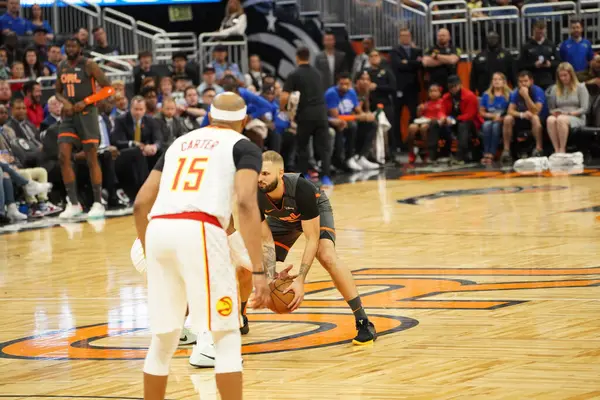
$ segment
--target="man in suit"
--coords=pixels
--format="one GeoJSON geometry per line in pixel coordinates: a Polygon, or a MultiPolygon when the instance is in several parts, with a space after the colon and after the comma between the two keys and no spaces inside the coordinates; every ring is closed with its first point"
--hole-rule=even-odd
{"type": "Polygon", "coordinates": [[[48,106],[48,114],[40,126],[40,132],[46,131],[50,126],[60,122],[62,120],[61,115],[62,113],[63,103],[57,100],[55,96],[51,96],[47,102],[48,106]]]}
{"type": "MultiPolygon", "coordinates": [[[[397,90],[395,98],[395,111],[392,123],[392,133],[390,133],[390,139],[393,135],[398,138],[400,134],[401,126],[401,117],[403,109],[406,106],[409,112],[411,122],[416,116],[416,112],[419,101],[420,84],[419,77],[419,72],[422,68],[422,62],[423,52],[421,48],[414,47],[410,30],[405,28],[400,30],[400,45],[391,51],[391,58],[392,70],[395,74],[396,80],[397,90]]],[[[402,142],[399,140],[394,144],[398,145],[402,142]]],[[[390,145],[394,145],[393,141],[390,145]]]]}
{"type": "Polygon", "coordinates": [[[171,98],[166,98],[163,102],[163,106],[160,113],[156,118],[161,128],[163,147],[166,148],[172,144],[175,139],[187,133],[188,129],[181,119],[176,115],[177,109],[175,101],[171,98]]]}
{"type": "Polygon", "coordinates": [[[346,59],[346,54],[336,49],[336,39],[333,33],[327,32],[323,38],[323,42],[324,50],[317,55],[314,62],[316,69],[320,72],[322,81],[322,87],[326,90],[334,85],[339,74],[343,72],[347,72],[346,59]]]}

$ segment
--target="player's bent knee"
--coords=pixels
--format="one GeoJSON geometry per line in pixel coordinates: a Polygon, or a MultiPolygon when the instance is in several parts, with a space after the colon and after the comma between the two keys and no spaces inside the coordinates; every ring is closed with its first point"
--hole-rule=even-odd
{"type": "Polygon", "coordinates": [[[335,267],[337,262],[337,255],[333,246],[329,246],[325,247],[321,245],[318,252],[318,259],[321,264],[324,268],[328,270],[335,267]]]}
{"type": "Polygon", "coordinates": [[[241,349],[242,343],[240,331],[236,329],[236,330],[212,332],[213,339],[215,347],[215,373],[218,374],[241,372],[242,370],[242,364],[241,349]]]}
{"type": "Polygon", "coordinates": [[[152,340],[145,359],[143,371],[148,374],[158,376],[167,376],[169,373],[170,362],[178,346],[180,334],[180,330],[176,330],[168,333],[156,334],[152,336],[152,340]]]}

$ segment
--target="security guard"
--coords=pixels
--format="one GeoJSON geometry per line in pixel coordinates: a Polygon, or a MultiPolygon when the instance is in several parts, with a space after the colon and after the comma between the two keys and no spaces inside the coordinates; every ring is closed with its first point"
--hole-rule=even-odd
{"type": "Polygon", "coordinates": [[[531,71],[533,75],[535,84],[545,90],[550,86],[554,84],[556,69],[561,60],[555,44],[546,38],[546,22],[540,20],[535,23],[533,30],[533,37],[522,46],[519,64],[521,71],[526,70],[531,71]]]}
{"type": "Polygon", "coordinates": [[[509,83],[514,87],[515,85],[515,77],[516,73],[514,60],[510,52],[500,46],[500,38],[498,33],[492,31],[487,34],[487,48],[480,52],[473,60],[470,81],[471,90],[478,93],[481,96],[490,87],[493,74],[499,72],[505,75],[509,83]]]}

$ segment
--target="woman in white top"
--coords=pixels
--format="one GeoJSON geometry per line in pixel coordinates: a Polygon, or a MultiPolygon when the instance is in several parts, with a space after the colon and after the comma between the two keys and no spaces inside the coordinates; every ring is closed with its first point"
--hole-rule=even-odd
{"type": "Polygon", "coordinates": [[[228,0],[226,13],[218,33],[223,36],[244,35],[247,27],[247,18],[240,0],[228,0]]]}
{"type": "Polygon", "coordinates": [[[563,62],[558,66],[556,74],[556,85],[553,86],[548,97],[548,107],[551,115],[547,118],[547,127],[549,135],[556,153],[566,153],[566,147],[570,128],[585,127],[586,120],[586,116],[589,106],[589,94],[585,84],[579,82],[573,67],[568,62],[563,62]]]}

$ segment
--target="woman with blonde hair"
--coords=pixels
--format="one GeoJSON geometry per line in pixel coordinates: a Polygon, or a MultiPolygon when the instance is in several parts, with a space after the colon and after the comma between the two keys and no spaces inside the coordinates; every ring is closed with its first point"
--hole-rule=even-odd
{"type": "Polygon", "coordinates": [[[563,62],[558,66],[556,74],[556,85],[552,86],[548,99],[548,107],[551,115],[547,118],[547,127],[549,135],[556,153],[566,153],[566,147],[570,128],[584,127],[586,123],[586,116],[589,106],[589,94],[585,84],[579,82],[573,67],[568,62],[563,62]]]}
{"type": "Polygon", "coordinates": [[[507,80],[504,74],[498,72],[493,74],[491,84],[488,90],[482,96],[480,102],[480,113],[485,121],[482,127],[484,153],[481,164],[492,164],[499,145],[502,135],[503,120],[509,104],[510,90],[507,84],[507,80]]]}
{"type": "Polygon", "coordinates": [[[244,8],[240,0],[228,0],[226,10],[226,14],[223,20],[220,28],[218,32],[222,37],[237,35],[244,35],[247,27],[247,18],[244,11],[244,8]]]}

